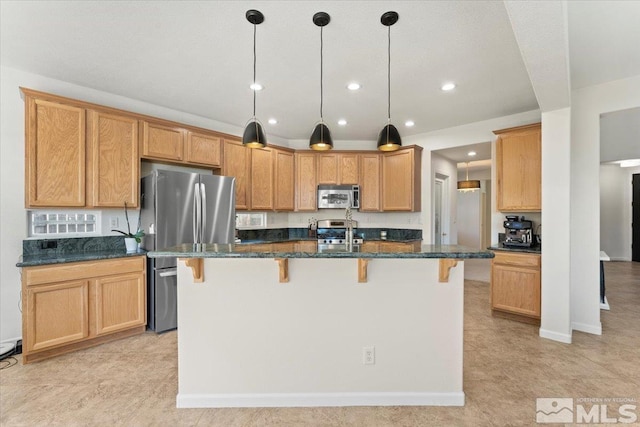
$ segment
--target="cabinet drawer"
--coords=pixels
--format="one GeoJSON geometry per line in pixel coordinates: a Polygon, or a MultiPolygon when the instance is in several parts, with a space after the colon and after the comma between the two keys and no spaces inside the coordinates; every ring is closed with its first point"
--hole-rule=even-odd
{"type": "Polygon", "coordinates": [[[492,263],[497,264],[510,265],[528,267],[540,267],[541,263],[541,256],[534,254],[511,253],[503,252],[495,252],[495,257],[492,263]]]}
{"type": "Polygon", "coordinates": [[[145,256],[122,258],[106,260],[84,261],[65,264],[50,265],[35,267],[26,267],[22,270],[27,287],[47,283],[52,283],[73,280],[87,279],[102,276],[108,276],[114,274],[145,271],[145,256]]]}

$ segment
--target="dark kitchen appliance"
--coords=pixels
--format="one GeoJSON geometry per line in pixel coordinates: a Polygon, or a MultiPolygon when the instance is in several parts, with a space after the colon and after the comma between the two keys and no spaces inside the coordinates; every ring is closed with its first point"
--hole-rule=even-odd
{"type": "Polygon", "coordinates": [[[527,220],[523,217],[513,216],[508,215],[503,223],[505,230],[505,239],[503,243],[503,247],[525,248],[529,248],[536,245],[534,244],[532,231],[533,225],[532,221],[527,220]]]}

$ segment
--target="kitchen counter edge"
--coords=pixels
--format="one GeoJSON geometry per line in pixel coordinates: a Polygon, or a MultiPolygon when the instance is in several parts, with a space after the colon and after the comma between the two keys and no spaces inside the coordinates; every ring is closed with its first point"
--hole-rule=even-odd
{"type": "Polygon", "coordinates": [[[77,262],[98,260],[123,258],[137,256],[143,256],[147,254],[147,251],[143,250],[139,250],[136,252],[108,251],[91,252],[75,253],[61,254],[41,256],[42,255],[21,256],[19,261],[16,265],[16,267],[29,267],[46,265],[70,263],[77,262]]]}

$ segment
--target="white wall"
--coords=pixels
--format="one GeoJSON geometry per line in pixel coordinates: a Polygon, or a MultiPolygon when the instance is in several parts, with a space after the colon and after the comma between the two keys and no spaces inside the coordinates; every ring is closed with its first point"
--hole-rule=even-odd
{"type": "Polygon", "coordinates": [[[631,261],[632,211],[631,207],[632,195],[632,174],[640,172],[640,167],[632,168],[622,168],[617,165],[600,165],[600,249],[606,252],[612,260],[625,261],[631,261]]]}
{"type": "Polygon", "coordinates": [[[481,199],[482,193],[479,189],[478,191],[458,192],[457,197],[457,220],[458,244],[469,247],[479,249],[481,246],[482,237],[481,232],[481,199]]]}
{"type": "Polygon", "coordinates": [[[539,331],[540,336],[569,344],[572,337],[571,332],[570,287],[570,234],[568,224],[570,220],[570,158],[571,128],[570,124],[571,112],[569,108],[542,113],[542,211],[541,216],[544,231],[542,238],[541,297],[541,325],[539,331]]]}
{"type": "Polygon", "coordinates": [[[604,162],[631,159],[640,159],[640,107],[625,110],[602,114],[600,120],[600,162],[604,162]]]}
{"type": "Polygon", "coordinates": [[[600,115],[609,112],[632,108],[640,106],[640,75],[631,78],[619,80],[572,91],[571,126],[571,159],[570,163],[571,175],[571,212],[570,216],[571,248],[571,304],[573,329],[598,334],[602,332],[599,303],[599,278],[600,214],[599,204],[600,130],[600,115]]]}

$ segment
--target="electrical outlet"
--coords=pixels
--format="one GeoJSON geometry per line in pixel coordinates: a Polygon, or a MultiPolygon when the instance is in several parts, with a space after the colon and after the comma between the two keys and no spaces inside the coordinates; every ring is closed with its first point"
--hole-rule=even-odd
{"type": "Polygon", "coordinates": [[[109,220],[110,227],[111,229],[120,227],[119,226],[119,221],[118,217],[114,216],[111,216],[109,220]]]}
{"type": "Polygon", "coordinates": [[[375,364],[375,347],[373,346],[366,346],[368,347],[363,347],[363,364],[367,365],[371,365],[375,364]]]}

